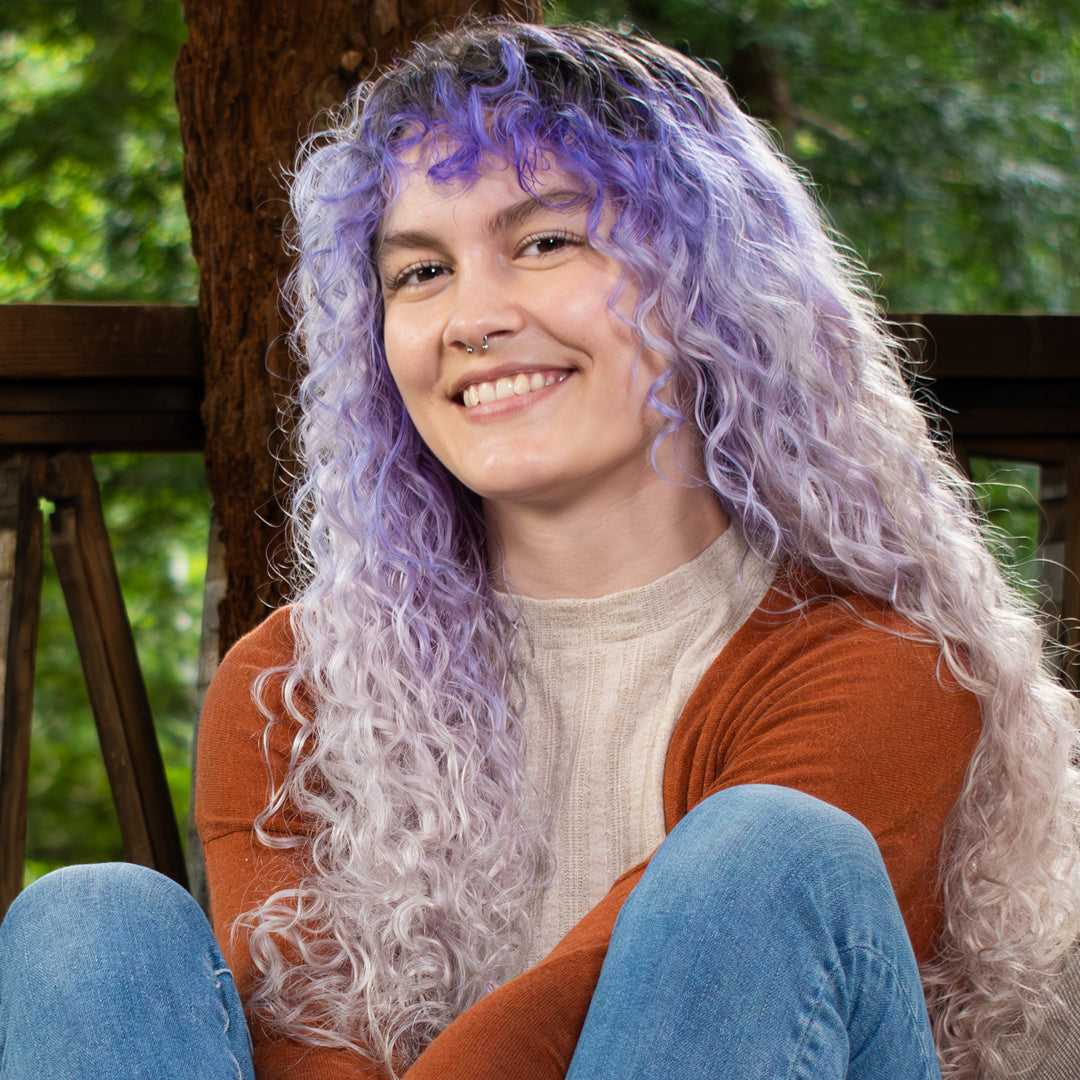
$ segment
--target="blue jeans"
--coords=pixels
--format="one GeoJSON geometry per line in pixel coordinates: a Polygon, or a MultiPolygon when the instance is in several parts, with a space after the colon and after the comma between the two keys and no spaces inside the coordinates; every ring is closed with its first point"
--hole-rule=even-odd
{"type": "MultiPolygon", "coordinates": [[[[686,1078],[926,1080],[939,1077],[914,958],[875,843],[863,826],[834,808],[788,789],[753,785],[721,792],[692,811],[664,842],[621,913],[567,1080],[686,1078]]],[[[0,1076],[5,1080],[147,1077],[156,1080],[252,1080],[250,1049],[238,996],[203,914],[183,890],[151,871],[125,864],[65,869],[40,880],[19,897],[0,931],[0,1076]]]]}
{"type": "Polygon", "coordinates": [[[10,1080],[254,1080],[249,1036],[239,998],[206,918],[191,896],[168,878],[133,864],[117,863],[65,868],[38,880],[17,898],[0,928],[0,1077],[10,1080]]]}
{"type": "Polygon", "coordinates": [[[941,1080],[918,972],[899,909],[874,839],[861,823],[834,807],[791,789],[755,784],[724,790],[698,805],[671,831],[621,910],[567,1080],[651,1080],[662,1077],[792,1080],[941,1080]]]}

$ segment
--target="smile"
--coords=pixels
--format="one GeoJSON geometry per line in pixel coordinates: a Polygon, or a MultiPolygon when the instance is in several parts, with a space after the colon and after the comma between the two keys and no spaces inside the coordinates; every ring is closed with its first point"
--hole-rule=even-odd
{"type": "Polygon", "coordinates": [[[528,394],[563,381],[568,377],[569,372],[544,374],[540,372],[526,373],[522,372],[513,377],[500,378],[494,382],[481,382],[472,384],[466,387],[462,395],[463,404],[467,408],[528,394]]]}

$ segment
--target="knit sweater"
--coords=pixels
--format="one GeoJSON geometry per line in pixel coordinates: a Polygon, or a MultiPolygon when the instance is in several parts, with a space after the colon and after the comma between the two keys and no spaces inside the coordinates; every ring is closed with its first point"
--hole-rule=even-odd
{"type": "Polygon", "coordinates": [[[720,651],[759,604],[772,580],[772,570],[750,551],[734,523],[700,555],[651,583],[605,596],[583,599],[499,598],[519,629],[515,666],[523,691],[527,773],[536,787],[553,856],[551,881],[530,910],[533,935],[525,967],[545,956],[623,872],[646,858],[664,838],[663,776],[668,745],[682,709],[720,651]]]}
{"type": "MultiPolygon", "coordinates": [[[[938,651],[889,608],[858,594],[836,595],[817,578],[794,585],[786,578],[777,582],[716,658],[682,712],[669,744],[664,773],[663,804],[667,831],[704,797],[738,783],[772,783],[799,789],[839,807],[865,823],[878,842],[918,957],[928,957],[941,920],[936,875],[944,822],[957,795],[980,729],[978,703],[940,668],[938,651]],[[793,611],[793,589],[809,602],[793,611]]],[[[231,934],[235,917],[300,876],[294,852],[269,851],[254,842],[251,825],[267,794],[266,764],[259,744],[265,720],[251,701],[251,683],[263,669],[288,662],[293,647],[287,614],[279,611],[230,650],[206,699],[199,738],[196,817],[205,847],[214,928],[245,1000],[252,990],[253,974],[244,936],[231,934]]],[[[544,959],[479,1002],[446,1028],[408,1072],[409,1080],[561,1080],[572,1056],[619,908],[645,868],[643,861],[625,873],[544,959]]],[[[274,1037],[253,1024],[258,1080],[376,1080],[382,1070],[346,1051],[310,1048],[274,1037]]],[[[288,759],[291,725],[279,724],[272,734],[271,757],[280,776],[288,759]]],[[[270,827],[303,829],[295,813],[270,827]]]]}

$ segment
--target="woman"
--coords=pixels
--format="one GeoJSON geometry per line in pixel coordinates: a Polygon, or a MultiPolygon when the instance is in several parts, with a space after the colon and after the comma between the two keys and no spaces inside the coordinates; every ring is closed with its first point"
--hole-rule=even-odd
{"type": "MultiPolygon", "coordinates": [[[[296,605],[273,616],[227,657],[207,701],[200,740],[198,795],[215,928],[253,1023],[255,1071],[262,1077],[807,1076],[937,1076],[914,954],[919,958],[939,1056],[950,1076],[998,1075],[1008,1035],[1037,1027],[1040,991],[1075,936],[1073,789],[1067,763],[1076,705],[1045,670],[1040,633],[987,554],[962,481],[937,449],[905,387],[895,347],[800,181],[713,73],[659,45],[602,30],[483,23],[436,38],[355,94],[333,129],[313,140],[294,177],[296,348],[306,367],[299,394],[296,605]]],[[[167,1051],[251,1075],[224,961],[204,945],[208,975],[221,990],[228,1049],[167,1051]]],[[[57,909],[48,887],[21,908],[57,909]]],[[[198,930],[183,930],[183,955],[195,957],[198,930]]]]}

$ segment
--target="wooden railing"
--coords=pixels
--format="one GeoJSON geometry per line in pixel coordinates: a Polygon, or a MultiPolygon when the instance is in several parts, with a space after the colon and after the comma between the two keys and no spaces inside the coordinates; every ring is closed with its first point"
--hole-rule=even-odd
{"type": "Polygon", "coordinates": [[[0,308],[0,682],[4,691],[0,726],[0,916],[21,887],[25,857],[29,747],[43,543],[41,499],[52,502],[49,543],[75,635],[127,857],[186,883],[184,858],[147,697],[120,589],[90,457],[91,450],[188,451],[202,448],[202,367],[196,309],[184,307],[21,305],[0,308]]]}
{"type": "MultiPolygon", "coordinates": [[[[195,308],[165,306],[0,305],[0,681],[4,689],[0,727],[0,915],[20,888],[25,854],[27,773],[42,543],[40,497],[52,500],[51,542],[80,651],[128,858],[185,880],[178,835],[88,455],[103,450],[196,450],[202,446],[202,362],[195,308]]],[[[1061,616],[1071,644],[1076,646],[1080,609],[1080,316],[900,315],[930,381],[923,383],[943,409],[960,459],[977,452],[1041,463],[1056,480],[1062,496],[1045,508],[1049,530],[1066,544],[1061,616]]]]}

